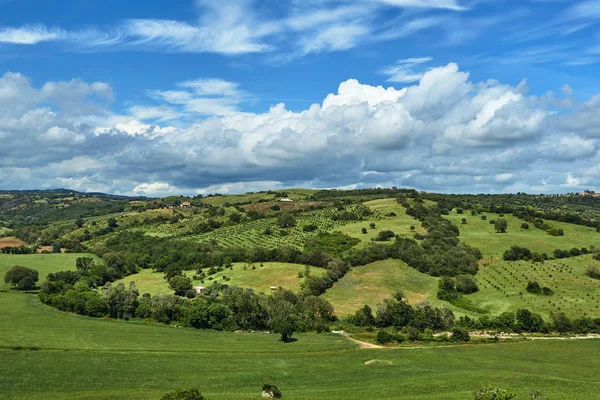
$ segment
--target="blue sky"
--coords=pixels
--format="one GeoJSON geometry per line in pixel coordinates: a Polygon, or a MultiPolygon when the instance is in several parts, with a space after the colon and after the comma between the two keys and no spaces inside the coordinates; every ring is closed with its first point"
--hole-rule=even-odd
{"type": "Polygon", "coordinates": [[[600,114],[600,0],[210,0],[141,1],[93,0],[0,0],[0,167],[0,189],[66,187],[80,190],[152,195],[239,192],[292,186],[339,187],[405,186],[445,192],[571,192],[600,185],[598,145],[600,114]]]}

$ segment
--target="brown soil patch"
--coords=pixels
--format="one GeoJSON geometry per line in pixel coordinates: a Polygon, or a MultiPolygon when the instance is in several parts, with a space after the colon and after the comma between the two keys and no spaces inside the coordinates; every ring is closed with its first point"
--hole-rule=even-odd
{"type": "Polygon", "coordinates": [[[0,248],[8,247],[12,247],[27,246],[28,244],[19,239],[15,237],[3,237],[5,238],[0,238],[0,248]]]}
{"type": "MultiPolygon", "coordinates": [[[[41,253],[45,252],[52,253],[53,247],[51,246],[41,246],[37,248],[37,253],[41,253]]],[[[66,248],[62,248],[60,249],[61,253],[65,253],[66,252],[66,248]]]]}

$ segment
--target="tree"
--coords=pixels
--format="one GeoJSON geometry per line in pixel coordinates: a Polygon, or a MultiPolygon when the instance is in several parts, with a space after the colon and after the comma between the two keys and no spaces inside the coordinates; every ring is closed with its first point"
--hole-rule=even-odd
{"type": "Polygon", "coordinates": [[[83,226],[85,222],[81,217],[80,217],[76,219],[75,223],[78,228],[84,227],[83,226]]]}
{"type": "Polygon", "coordinates": [[[296,225],[296,221],[294,217],[291,214],[287,213],[281,213],[277,218],[277,225],[281,228],[288,228],[292,227],[296,225]]]}
{"type": "Polygon", "coordinates": [[[364,226],[361,230],[362,234],[367,234],[367,228],[364,228],[364,226]]]}
{"type": "Polygon", "coordinates": [[[456,278],[456,291],[465,294],[469,294],[477,292],[479,290],[476,281],[472,275],[457,275],[456,278]]]}
{"type": "Polygon", "coordinates": [[[473,393],[474,395],[474,400],[509,400],[514,399],[516,395],[508,392],[500,388],[489,385],[490,386],[483,387],[473,393]]]}
{"type": "Polygon", "coordinates": [[[161,400],[204,400],[204,398],[198,389],[194,388],[193,389],[181,390],[177,390],[173,392],[168,393],[161,397],[161,400]]]}
{"type": "Polygon", "coordinates": [[[529,229],[529,224],[527,223],[522,223],[521,226],[521,228],[526,230],[529,229]]]}
{"type": "Polygon", "coordinates": [[[179,275],[171,278],[168,283],[170,288],[174,290],[174,294],[180,296],[185,296],[187,291],[192,290],[192,280],[186,276],[179,275]]]}
{"type": "Polygon", "coordinates": [[[78,272],[82,275],[87,276],[94,267],[95,265],[94,259],[90,257],[80,257],[76,259],[76,268],[78,272]]]}
{"type": "Polygon", "coordinates": [[[111,317],[117,319],[128,319],[132,317],[137,306],[139,293],[134,282],[131,282],[129,287],[125,287],[124,283],[120,283],[116,285],[106,284],[103,289],[103,296],[108,306],[111,317]]]}
{"type": "Polygon", "coordinates": [[[369,223],[371,224],[369,225],[371,229],[375,229],[376,228],[376,224],[372,222],[373,223],[369,223]]]}
{"type": "Polygon", "coordinates": [[[118,226],[117,223],[116,219],[114,217],[110,217],[107,221],[107,226],[111,228],[116,228],[118,226]]]}
{"type": "Polygon", "coordinates": [[[497,220],[496,220],[494,224],[496,232],[503,233],[505,233],[507,229],[507,222],[505,219],[501,218],[497,220]]]}
{"type": "Polygon", "coordinates": [[[466,218],[462,218],[461,221],[462,224],[467,224],[467,219],[466,218]]]}
{"type": "Polygon", "coordinates": [[[36,270],[21,266],[16,266],[7,271],[4,278],[5,283],[10,284],[18,289],[27,291],[33,289],[36,283],[39,279],[39,275],[37,270],[36,270]]]}

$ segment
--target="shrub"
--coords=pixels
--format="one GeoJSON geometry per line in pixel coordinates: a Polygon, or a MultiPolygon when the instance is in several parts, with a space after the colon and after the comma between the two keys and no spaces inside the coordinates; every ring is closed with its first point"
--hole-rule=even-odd
{"type": "Polygon", "coordinates": [[[204,400],[204,398],[198,389],[192,388],[194,389],[180,390],[176,390],[178,391],[168,393],[161,397],[161,400],[204,400]]]}
{"type": "Polygon", "coordinates": [[[486,215],[482,215],[481,218],[481,220],[485,221],[486,219],[487,221],[487,216],[486,215]]]}
{"type": "Polygon", "coordinates": [[[596,279],[600,279],[600,270],[598,267],[594,266],[590,266],[586,272],[586,276],[587,275],[592,278],[596,279]]]}
{"type": "Polygon", "coordinates": [[[522,229],[527,229],[525,230],[529,229],[529,224],[527,223],[522,223],[521,226],[522,229]]]}
{"type": "Polygon", "coordinates": [[[508,392],[505,390],[489,385],[490,386],[483,387],[473,393],[474,395],[474,400],[510,400],[516,397],[516,395],[508,392]]]}
{"type": "Polygon", "coordinates": [[[454,342],[468,342],[470,339],[470,337],[468,329],[458,326],[456,326],[452,328],[452,334],[450,340],[454,342]]]}
{"type": "Polygon", "coordinates": [[[389,343],[396,339],[395,338],[395,337],[386,331],[385,330],[381,330],[377,332],[376,339],[375,339],[377,343],[384,345],[389,343]]]}
{"type": "Polygon", "coordinates": [[[395,233],[389,230],[385,230],[378,233],[378,236],[373,240],[378,241],[386,241],[394,237],[395,237],[395,233]]]}
{"type": "Polygon", "coordinates": [[[317,230],[318,228],[319,227],[315,224],[309,224],[304,226],[303,227],[303,231],[306,232],[312,232],[317,230]]]}

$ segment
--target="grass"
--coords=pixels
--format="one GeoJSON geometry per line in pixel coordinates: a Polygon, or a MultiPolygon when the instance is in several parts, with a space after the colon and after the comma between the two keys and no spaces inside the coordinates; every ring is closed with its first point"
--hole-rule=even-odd
{"type": "Polygon", "coordinates": [[[481,250],[485,258],[492,259],[501,258],[504,252],[514,245],[528,248],[533,252],[546,253],[551,256],[555,249],[569,250],[574,247],[581,248],[600,243],[600,234],[595,229],[583,226],[552,221],[548,221],[553,227],[564,229],[564,236],[553,236],[529,224],[530,228],[526,230],[519,228],[524,221],[508,214],[501,217],[497,214],[481,214],[487,216],[487,221],[481,220],[481,215],[457,214],[454,210],[450,215],[445,217],[459,227],[460,233],[460,240],[481,250]],[[504,218],[508,224],[508,229],[506,233],[496,233],[493,225],[488,222],[499,218],[504,218]],[[467,218],[467,224],[460,223],[462,218],[467,218]]]}
{"type": "Polygon", "coordinates": [[[365,221],[355,222],[333,229],[362,240],[356,247],[364,246],[370,243],[377,236],[380,231],[389,230],[402,237],[413,238],[413,233],[410,229],[411,225],[415,227],[415,232],[426,233],[419,221],[406,214],[405,209],[394,199],[381,199],[365,202],[364,204],[374,211],[374,214],[365,221]],[[370,229],[370,223],[376,223],[375,229],[370,229]],[[367,233],[363,234],[361,228],[367,228],[367,233]],[[397,216],[385,216],[393,212],[397,216]]]}
{"type": "Polygon", "coordinates": [[[3,399],[157,399],[166,392],[179,388],[198,387],[209,400],[259,400],[261,384],[268,382],[279,386],[286,398],[300,400],[377,399],[471,399],[473,390],[490,383],[509,389],[525,400],[530,389],[536,388],[552,399],[595,399],[600,388],[597,371],[600,366],[597,340],[549,341],[521,342],[403,350],[361,350],[347,339],[331,334],[299,334],[296,342],[285,344],[278,342],[278,335],[229,333],[197,330],[132,321],[128,322],[89,318],[63,313],[40,304],[34,295],[10,292],[0,294],[0,386],[3,399]]]}
{"type": "Polygon", "coordinates": [[[3,277],[8,270],[16,265],[23,266],[37,270],[39,274],[39,283],[43,282],[48,274],[63,270],[74,270],[76,259],[83,256],[88,257],[94,257],[93,255],[72,253],[67,253],[63,254],[38,254],[20,255],[0,254],[0,276],[2,279],[0,282],[0,289],[4,290],[10,287],[4,283],[3,277]]]}
{"type": "Polygon", "coordinates": [[[389,298],[396,292],[401,290],[412,305],[425,300],[437,302],[436,295],[438,279],[419,272],[399,260],[385,260],[354,268],[322,296],[334,305],[336,312],[339,316],[347,316],[367,304],[375,310],[377,305],[383,302],[384,298],[389,298]]]}
{"type": "MultiPolygon", "coordinates": [[[[206,278],[203,283],[198,280],[193,281],[194,286],[198,285],[207,286],[215,282],[224,283],[232,286],[236,286],[253,289],[258,292],[269,292],[271,286],[282,287],[296,292],[300,290],[300,285],[304,280],[298,277],[298,272],[305,272],[305,265],[274,262],[265,262],[261,268],[261,263],[250,264],[240,263],[232,263],[233,270],[227,269],[212,275],[212,280],[206,278]],[[229,282],[224,280],[223,276],[230,278],[229,282]],[[251,269],[253,265],[256,269],[251,269]]],[[[156,273],[151,270],[142,270],[140,273],[129,276],[120,281],[127,283],[134,281],[140,292],[141,293],[171,293],[173,292],[163,278],[164,273],[156,273]]],[[[311,267],[311,273],[321,275],[325,273],[324,269],[315,267],[311,267]]],[[[186,271],[186,274],[191,277],[195,276],[197,271],[186,271]]]]}

